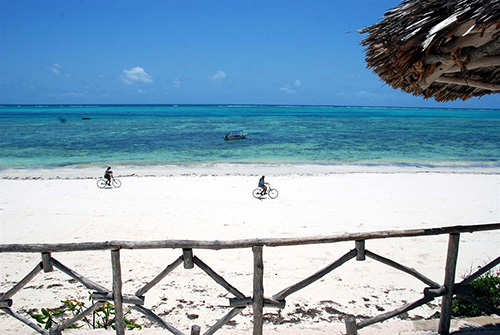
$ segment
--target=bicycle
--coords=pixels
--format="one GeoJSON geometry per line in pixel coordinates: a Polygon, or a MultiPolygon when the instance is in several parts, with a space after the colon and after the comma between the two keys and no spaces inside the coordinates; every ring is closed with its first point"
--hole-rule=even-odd
{"type": "Polygon", "coordinates": [[[110,183],[107,179],[100,177],[97,181],[97,186],[102,189],[106,188],[108,185],[113,187],[118,188],[121,186],[121,182],[119,179],[111,178],[111,182],[110,183]]]}
{"type": "Polygon", "coordinates": [[[265,183],[265,184],[267,187],[267,192],[264,194],[262,194],[263,189],[260,187],[256,188],[253,192],[253,196],[258,199],[263,198],[261,197],[267,194],[271,199],[275,199],[278,195],[278,191],[276,189],[272,189],[269,183],[265,183]]]}

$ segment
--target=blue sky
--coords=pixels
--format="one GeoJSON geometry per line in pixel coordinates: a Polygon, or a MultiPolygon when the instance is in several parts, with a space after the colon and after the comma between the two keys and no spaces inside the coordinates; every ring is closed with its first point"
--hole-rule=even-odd
{"type": "Polygon", "coordinates": [[[363,37],[356,30],[377,22],[386,10],[397,5],[399,0],[321,1],[278,1],[214,0],[140,1],[80,0],[50,1],[0,0],[0,104],[280,104],[298,104],[486,108],[499,108],[500,94],[493,95],[464,102],[438,103],[392,89],[366,68],[363,49],[359,42],[363,37]]]}

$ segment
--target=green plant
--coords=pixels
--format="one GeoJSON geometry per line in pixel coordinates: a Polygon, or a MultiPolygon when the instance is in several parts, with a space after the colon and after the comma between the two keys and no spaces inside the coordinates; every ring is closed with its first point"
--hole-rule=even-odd
{"type": "MultiPolygon", "coordinates": [[[[40,313],[34,313],[30,315],[37,321],[38,326],[50,329],[53,325],[57,325],[82,313],[85,309],[85,302],[82,301],[75,298],[70,298],[60,301],[64,304],[62,306],[54,309],[42,308],[40,313]]],[[[86,317],[82,319],[83,324],[79,323],[72,324],[67,328],[80,328],[86,325],[91,329],[103,328],[106,329],[116,329],[115,311],[114,304],[106,302],[92,313],[92,320],[90,320],[86,317]]],[[[130,308],[124,312],[124,322],[127,330],[138,329],[142,329],[142,326],[131,320],[126,317],[130,312],[130,308]]],[[[93,300],[91,294],[89,297],[89,301],[93,300]]]]}
{"type": "MultiPolygon", "coordinates": [[[[471,282],[470,284],[473,288],[472,295],[483,302],[495,307],[496,308],[500,308],[500,270],[496,271],[489,271],[471,282]]],[[[452,306],[452,310],[453,316],[460,317],[474,317],[483,315],[485,312],[475,305],[459,299],[454,299],[452,306]]]]}

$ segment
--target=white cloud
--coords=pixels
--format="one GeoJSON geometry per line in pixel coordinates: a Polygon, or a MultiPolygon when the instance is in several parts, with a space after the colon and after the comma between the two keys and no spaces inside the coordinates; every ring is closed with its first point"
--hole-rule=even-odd
{"type": "Polygon", "coordinates": [[[66,72],[64,72],[59,64],[56,63],[52,65],[47,68],[54,74],[58,76],[70,77],[70,74],[66,72]]]}
{"type": "Polygon", "coordinates": [[[373,98],[377,97],[377,95],[373,93],[365,91],[360,91],[354,94],[354,95],[358,97],[367,98],[373,98]]]}
{"type": "Polygon", "coordinates": [[[291,88],[291,85],[287,84],[285,85],[278,90],[285,92],[287,94],[294,94],[297,92],[291,88]]]}
{"type": "Polygon", "coordinates": [[[175,89],[176,88],[180,88],[181,84],[181,82],[179,78],[180,77],[175,77],[172,81],[172,83],[175,89]]]}
{"type": "Polygon", "coordinates": [[[129,85],[134,84],[132,83],[137,82],[152,83],[153,81],[152,77],[148,74],[147,74],[143,68],[137,66],[137,67],[127,70],[128,69],[123,70],[123,72],[124,76],[122,78],[123,82],[129,85]]]}
{"type": "Polygon", "coordinates": [[[60,65],[58,64],[54,64],[48,68],[55,74],[59,76],[61,76],[60,67],[60,65]]]}
{"type": "Polygon", "coordinates": [[[210,77],[210,80],[215,81],[221,81],[227,77],[226,73],[223,71],[219,70],[217,73],[210,77]]]}
{"type": "Polygon", "coordinates": [[[279,88],[279,90],[286,93],[287,94],[294,94],[297,92],[295,88],[300,87],[302,84],[300,80],[296,79],[293,83],[289,84],[286,84],[279,88]]]}

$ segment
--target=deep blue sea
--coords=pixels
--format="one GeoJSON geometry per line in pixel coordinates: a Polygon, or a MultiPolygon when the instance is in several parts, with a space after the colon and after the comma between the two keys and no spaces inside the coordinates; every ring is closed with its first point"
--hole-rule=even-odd
{"type": "Polygon", "coordinates": [[[234,163],[241,164],[325,164],[472,167],[500,167],[500,110],[433,109],[313,106],[250,106],[228,105],[217,106],[137,105],[65,106],[0,106],[0,169],[15,168],[30,168],[79,167],[117,165],[178,165],[234,163]],[[224,141],[223,136],[231,130],[243,130],[249,134],[246,140],[224,141]]]}

